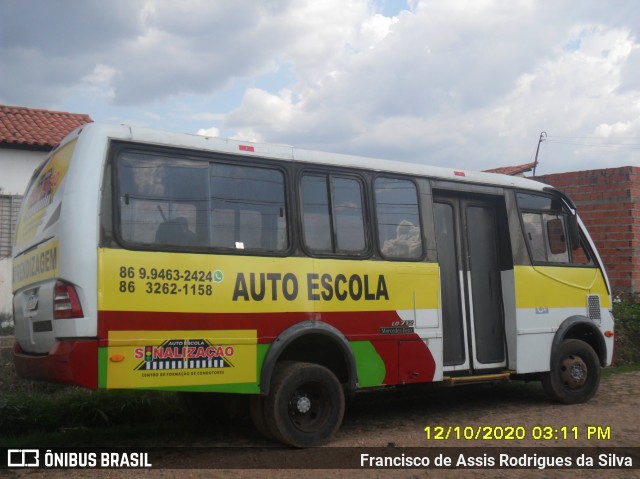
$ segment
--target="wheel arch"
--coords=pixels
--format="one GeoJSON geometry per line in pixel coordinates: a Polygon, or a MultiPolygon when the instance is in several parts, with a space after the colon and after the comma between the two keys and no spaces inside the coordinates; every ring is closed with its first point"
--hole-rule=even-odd
{"type": "Polygon", "coordinates": [[[586,317],[577,315],[565,319],[558,329],[554,337],[551,350],[550,365],[552,368],[554,354],[558,349],[561,343],[567,339],[576,339],[581,340],[588,344],[593,348],[597,355],[601,366],[606,366],[606,353],[607,351],[604,336],[598,327],[593,321],[586,317]]]}
{"type": "Polygon", "coordinates": [[[291,326],[276,337],[272,343],[265,357],[260,374],[260,392],[265,395],[269,393],[271,380],[276,364],[281,361],[301,361],[319,364],[326,367],[336,375],[342,384],[347,384],[349,391],[354,391],[357,387],[358,378],[354,354],[346,337],[334,326],[318,320],[309,320],[291,326]]]}

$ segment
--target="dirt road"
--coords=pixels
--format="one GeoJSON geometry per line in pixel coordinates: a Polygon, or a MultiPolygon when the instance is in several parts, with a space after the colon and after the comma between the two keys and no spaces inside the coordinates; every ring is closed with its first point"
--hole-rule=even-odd
{"type": "MultiPolygon", "coordinates": [[[[538,384],[513,383],[494,386],[467,386],[455,388],[435,388],[363,395],[350,402],[343,425],[330,447],[470,447],[495,446],[586,447],[640,446],[640,372],[613,375],[603,380],[598,393],[589,403],[569,406],[550,404],[538,384]],[[466,426],[469,431],[484,427],[511,426],[517,428],[517,434],[526,433],[526,439],[503,440],[455,439],[457,430],[463,437],[466,426]],[[438,427],[453,428],[448,440],[434,440],[438,427]],[[546,439],[544,429],[545,425],[556,431],[546,439]],[[596,436],[587,437],[588,428],[596,426],[596,436]],[[432,438],[427,440],[425,426],[430,426],[432,438]]],[[[127,472],[114,470],[92,471],[92,477],[117,478],[134,476],[172,478],[220,477],[238,479],[257,477],[262,479],[279,478],[336,478],[359,477],[390,478],[457,478],[462,477],[489,478],[618,477],[640,477],[640,471],[602,470],[589,471],[571,470],[510,470],[504,469],[446,470],[420,469],[386,470],[258,470],[182,469],[127,472]]],[[[257,434],[248,422],[211,431],[216,440],[206,446],[273,446],[257,434]]],[[[184,456],[176,454],[170,462],[176,466],[188,464],[215,465],[211,452],[203,449],[184,456]]],[[[20,476],[29,478],[83,476],[81,472],[25,471],[20,476]]],[[[304,452],[296,450],[279,450],[276,454],[284,454],[293,459],[304,452]]],[[[254,448],[248,453],[247,464],[254,463],[256,453],[254,448]]],[[[321,449],[316,454],[325,454],[321,449]]],[[[326,454],[328,461],[332,454],[326,454]]]]}

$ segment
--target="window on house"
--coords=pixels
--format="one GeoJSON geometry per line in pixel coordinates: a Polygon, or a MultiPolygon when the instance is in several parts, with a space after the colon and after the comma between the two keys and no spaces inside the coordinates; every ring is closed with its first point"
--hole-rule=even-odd
{"type": "Polygon", "coordinates": [[[12,252],[12,248],[14,241],[16,229],[17,217],[22,200],[22,196],[14,195],[0,195],[0,258],[11,256],[12,252]]]}

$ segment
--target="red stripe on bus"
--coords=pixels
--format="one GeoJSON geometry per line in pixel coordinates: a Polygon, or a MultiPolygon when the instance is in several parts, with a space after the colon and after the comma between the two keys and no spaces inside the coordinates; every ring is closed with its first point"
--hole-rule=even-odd
{"type": "Polygon", "coordinates": [[[354,312],[314,313],[307,312],[257,313],[197,313],[103,311],[99,313],[99,324],[100,346],[104,347],[108,346],[108,332],[112,330],[121,331],[138,331],[151,330],[155,331],[240,330],[257,330],[258,343],[269,344],[280,334],[288,328],[303,321],[314,320],[322,321],[335,327],[350,341],[370,341],[385,364],[386,373],[383,383],[388,385],[432,381],[435,371],[435,361],[429,348],[416,333],[383,333],[380,328],[394,328],[400,319],[396,311],[354,312]]]}

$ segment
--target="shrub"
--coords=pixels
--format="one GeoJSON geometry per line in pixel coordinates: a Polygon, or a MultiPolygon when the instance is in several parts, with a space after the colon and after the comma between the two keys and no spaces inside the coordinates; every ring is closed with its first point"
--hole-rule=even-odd
{"type": "Polygon", "coordinates": [[[621,365],[636,364],[640,363],[640,297],[631,297],[624,300],[615,301],[613,311],[615,318],[615,336],[616,340],[615,353],[615,361],[616,365],[621,365]]]}

